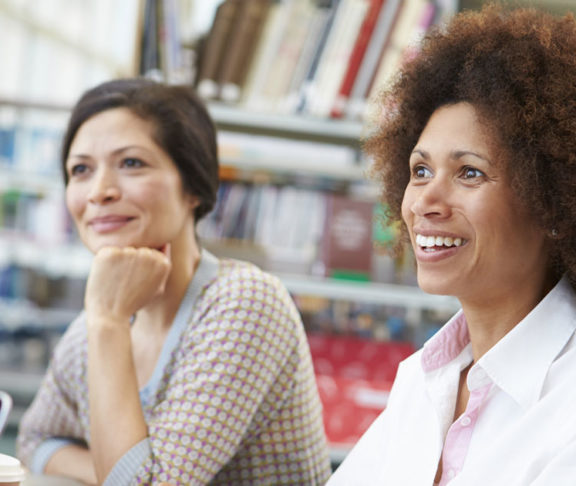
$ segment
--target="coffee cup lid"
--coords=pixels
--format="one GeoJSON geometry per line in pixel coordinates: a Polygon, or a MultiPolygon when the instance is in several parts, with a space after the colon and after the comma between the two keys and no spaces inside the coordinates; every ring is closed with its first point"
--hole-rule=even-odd
{"type": "Polygon", "coordinates": [[[3,454],[0,454],[0,484],[3,482],[11,482],[22,481],[25,477],[25,473],[24,469],[21,465],[20,461],[14,457],[3,454]]]}

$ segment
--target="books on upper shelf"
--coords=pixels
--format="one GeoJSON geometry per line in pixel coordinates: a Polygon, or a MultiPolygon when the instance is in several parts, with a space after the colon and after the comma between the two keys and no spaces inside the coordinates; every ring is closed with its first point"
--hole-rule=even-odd
{"type": "Polygon", "coordinates": [[[212,27],[206,40],[204,51],[201,53],[196,82],[198,91],[205,98],[220,98],[227,101],[237,101],[247,73],[247,69],[252,57],[270,6],[270,0],[225,0],[217,9],[212,27]]]}
{"type": "Polygon", "coordinates": [[[444,21],[456,9],[451,0],[348,0],[269,0],[225,0],[220,6],[200,54],[201,61],[196,82],[201,96],[237,103],[250,110],[281,113],[298,113],[319,118],[340,117],[363,119],[366,115],[366,105],[406,59],[413,55],[424,32],[437,23],[444,21]],[[236,77],[234,82],[229,82],[223,72],[234,72],[241,65],[241,75],[236,77]],[[248,41],[240,35],[249,23],[253,26],[248,41]],[[247,13],[252,6],[252,17],[247,13]]]}

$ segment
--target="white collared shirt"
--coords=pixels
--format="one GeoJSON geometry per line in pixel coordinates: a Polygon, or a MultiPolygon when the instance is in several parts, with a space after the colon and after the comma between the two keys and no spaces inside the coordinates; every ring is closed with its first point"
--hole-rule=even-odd
{"type": "Polygon", "coordinates": [[[440,485],[461,486],[576,486],[576,296],[565,276],[546,297],[513,329],[471,367],[467,380],[470,396],[466,411],[453,423],[460,371],[473,361],[465,318],[459,311],[422,349],[401,363],[386,410],[373,423],[328,482],[328,486],[358,486],[377,485],[406,486],[433,486],[439,462],[442,456],[444,473],[440,485]]]}

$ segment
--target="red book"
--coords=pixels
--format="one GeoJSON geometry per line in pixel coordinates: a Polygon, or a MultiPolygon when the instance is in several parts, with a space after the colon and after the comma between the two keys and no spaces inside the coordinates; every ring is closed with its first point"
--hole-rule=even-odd
{"type": "Polygon", "coordinates": [[[322,261],[324,265],[326,276],[330,277],[357,280],[370,280],[372,266],[373,244],[372,235],[374,206],[373,202],[352,199],[349,197],[332,194],[327,196],[327,204],[322,251],[322,261]]]}
{"type": "Polygon", "coordinates": [[[331,117],[336,118],[342,117],[344,113],[346,104],[352,90],[353,85],[368,46],[371,37],[377,22],[379,13],[383,6],[385,0],[371,0],[369,8],[364,20],[352,51],[346,73],[343,79],[331,113],[331,117]]]}

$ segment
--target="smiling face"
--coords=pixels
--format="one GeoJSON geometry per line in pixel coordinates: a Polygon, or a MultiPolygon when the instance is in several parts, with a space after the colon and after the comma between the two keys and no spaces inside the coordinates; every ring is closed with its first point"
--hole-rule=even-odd
{"type": "Polygon", "coordinates": [[[523,287],[544,286],[547,267],[547,255],[544,232],[538,228],[511,189],[505,168],[500,162],[472,106],[466,102],[440,107],[431,117],[414,148],[410,160],[410,181],[406,188],[402,205],[402,215],[408,229],[417,261],[418,281],[421,288],[430,293],[457,296],[461,302],[467,299],[485,301],[517,295],[523,287]]]}
{"type": "Polygon", "coordinates": [[[66,163],[66,169],[69,179],[66,191],[67,206],[84,244],[94,253],[105,246],[162,248],[167,242],[174,243],[193,235],[194,220],[192,211],[197,203],[194,197],[184,193],[179,171],[168,155],[153,139],[154,125],[134,114],[126,108],[117,108],[104,111],[90,118],[80,126],[71,145],[66,163]]]}

